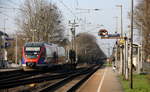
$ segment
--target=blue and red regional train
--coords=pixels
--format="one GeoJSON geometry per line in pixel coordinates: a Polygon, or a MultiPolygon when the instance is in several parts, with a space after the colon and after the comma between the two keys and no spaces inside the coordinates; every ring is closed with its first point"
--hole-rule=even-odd
{"type": "Polygon", "coordinates": [[[24,70],[26,69],[30,69],[30,68],[34,69],[42,67],[49,67],[57,65],[59,65],[67,63],[65,50],[64,48],[59,46],[55,44],[42,42],[28,42],[30,43],[26,43],[23,48],[22,55],[22,66],[24,70]]]}

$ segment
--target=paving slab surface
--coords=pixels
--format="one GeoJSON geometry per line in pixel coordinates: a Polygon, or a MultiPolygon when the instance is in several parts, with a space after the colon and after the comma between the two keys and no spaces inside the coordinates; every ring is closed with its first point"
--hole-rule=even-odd
{"type": "Polygon", "coordinates": [[[118,76],[116,70],[115,73],[112,69],[112,67],[105,67],[100,69],[92,75],[77,91],[78,92],[123,92],[123,90],[121,84],[120,84],[118,76]]]}
{"type": "Polygon", "coordinates": [[[5,72],[12,71],[21,70],[19,69],[0,69],[0,72],[5,72]]]}

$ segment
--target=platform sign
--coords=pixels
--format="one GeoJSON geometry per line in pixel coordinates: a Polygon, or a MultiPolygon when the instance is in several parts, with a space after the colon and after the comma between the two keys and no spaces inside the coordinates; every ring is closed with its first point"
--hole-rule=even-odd
{"type": "Polygon", "coordinates": [[[123,39],[125,37],[101,37],[101,39],[123,39]]]}
{"type": "Polygon", "coordinates": [[[101,36],[101,39],[123,39],[125,37],[120,37],[120,34],[116,33],[117,34],[109,34],[105,36],[101,36]]]}
{"type": "Polygon", "coordinates": [[[106,36],[111,37],[120,37],[120,34],[116,33],[114,34],[109,34],[106,36]]]}
{"type": "Polygon", "coordinates": [[[120,44],[124,44],[125,42],[125,40],[124,39],[120,39],[119,42],[120,44]]]}

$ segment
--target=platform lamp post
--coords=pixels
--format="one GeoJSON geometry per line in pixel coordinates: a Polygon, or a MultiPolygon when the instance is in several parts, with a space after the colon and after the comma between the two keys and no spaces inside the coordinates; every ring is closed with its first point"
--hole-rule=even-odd
{"type": "Polygon", "coordinates": [[[121,11],[120,12],[121,22],[120,20],[121,24],[120,26],[121,28],[121,35],[123,38],[123,19],[122,15],[123,17],[122,12],[123,11],[122,8],[124,6],[120,5],[116,5],[116,7],[119,7],[121,11]]]}
{"type": "MultiPolygon", "coordinates": [[[[121,61],[120,68],[120,72],[123,76],[124,74],[124,66],[123,53],[123,49],[121,45],[120,52],[120,63],[121,61]]],[[[120,5],[116,5],[116,7],[119,7],[121,11],[120,10],[120,14],[121,20],[120,19],[121,25],[120,24],[121,31],[121,37],[123,37],[123,24],[122,11],[122,7],[124,6],[120,5]]]]}
{"type": "Polygon", "coordinates": [[[134,5],[134,1],[132,0],[131,1],[131,57],[130,58],[131,62],[129,63],[131,63],[130,68],[130,88],[133,89],[133,65],[132,67],[133,63],[133,11],[134,13],[133,9],[134,5]]]}
{"type": "MultiPolygon", "coordinates": [[[[140,69],[144,70],[143,69],[143,24],[141,24],[141,53],[140,51],[141,55],[140,59],[141,57],[140,61],[141,61],[140,69]]],[[[140,70],[140,72],[141,72],[141,71],[140,70]]],[[[143,72],[143,71],[142,70],[142,72],[143,72]]]]}

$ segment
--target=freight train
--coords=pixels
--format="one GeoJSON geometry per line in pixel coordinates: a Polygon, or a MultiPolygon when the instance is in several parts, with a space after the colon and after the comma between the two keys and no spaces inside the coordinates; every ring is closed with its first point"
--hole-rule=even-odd
{"type": "Polygon", "coordinates": [[[31,69],[43,68],[47,67],[51,67],[59,65],[62,65],[69,64],[68,60],[67,59],[68,54],[67,56],[65,49],[63,47],[59,46],[56,44],[41,42],[28,42],[30,43],[26,43],[23,48],[22,55],[22,66],[24,70],[31,69]]]}

